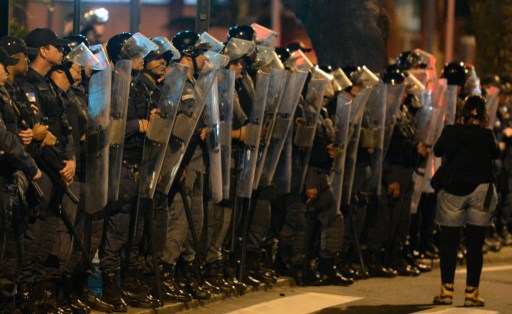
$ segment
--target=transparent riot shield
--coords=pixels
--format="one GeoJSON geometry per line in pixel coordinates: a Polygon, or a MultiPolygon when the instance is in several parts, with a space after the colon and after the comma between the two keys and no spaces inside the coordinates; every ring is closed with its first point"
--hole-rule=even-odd
{"type": "Polygon", "coordinates": [[[112,85],[111,107],[110,114],[110,132],[109,136],[110,140],[109,169],[109,201],[116,201],[118,197],[124,143],[129,95],[131,79],[131,74],[132,64],[131,60],[122,60],[117,62],[114,68],[114,73],[112,85]]]}
{"type": "Polygon", "coordinates": [[[390,84],[386,84],[387,88],[386,101],[385,127],[384,142],[384,159],[390,144],[396,119],[396,115],[399,111],[405,89],[405,85],[401,84],[392,85],[390,84]]]}
{"type": "Polygon", "coordinates": [[[89,81],[88,121],[86,135],[86,163],[85,208],[86,212],[90,214],[95,213],[101,210],[106,206],[108,198],[109,158],[109,137],[111,96],[112,70],[109,65],[105,70],[96,73],[92,75],[89,81]]]}
{"type": "Polygon", "coordinates": [[[216,204],[223,200],[222,181],[223,182],[222,173],[220,132],[219,115],[219,100],[218,85],[217,81],[218,77],[217,75],[214,80],[206,101],[204,113],[203,114],[205,125],[208,129],[206,140],[206,145],[208,153],[209,161],[208,169],[209,173],[209,185],[212,201],[216,204]]]}
{"type": "Polygon", "coordinates": [[[302,104],[300,112],[296,121],[296,125],[293,143],[295,150],[295,154],[293,158],[294,169],[292,170],[299,180],[292,182],[292,193],[302,193],[305,181],[309,162],[319,119],[320,112],[323,103],[323,99],[327,86],[330,86],[330,81],[325,79],[312,79],[308,84],[306,96],[302,104]]]}
{"type": "Polygon", "coordinates": [[[97,60],[98,60],[98,64],[95,65],[91,68],[94,70],[103,70],[107,68],[110,64],[110,63],[103,47],[100,43],[96,45],[92,46],[89,48],[94,55],[97,60]]]}
{"type": "Polygon", "coordinates": [[[457,92],[457,86],[453,85],[448,85],[447,89],[445,93],[444,113],[445,117],[444,121],[444,125],[451,125],[455,123],[456,122],[457,100],[458,99],[457,92]]]}
{"type": "Polygon", "coordinates": [[[179,106],[175,122],[172,130],[168,148],[166,153],[165,162],[161,172],[161,182],[157,188],[167,195],[177,174],[186,150],[193,135],[198,122],[201,117],[206,101],[207,96],[212,87],[213,81],[216,76],[217,70],[207,72],[202,72],[193,87],[193,97],[195,101],[187,102],[181,101],[179,106]]]}
{"type": "Polygon", "coordinates": [[[343,205],[347,205],[351,203],[352,192],[355,174],[359,143],[361,131],[362,115],[358,121],[354,121],[353,127],[351,127],[352,131],[348,139],[348,143],[346,155],[345,165],[343,179],[342,196],[341,200],[343,205]]]}
{"type": "Polygon", "coordinates": [[[221,151],[222,173],[222,191],[223,199],[230,199],[231,167],[231,147],[232,139],[231,134],[232,130],[233,110],[233,99],[235,91],[235,72],[227,69],[223,69],[218,72],[217,77],[219,104],[219,128],[221,151]]]}
{"type": "Polygon", "coordinates": [[[337,100],[337,106],[334,118],[334,125],[335,131],[334,146],[337,150],[336,154],[333,160],[330,176],[333,193],[336,202],[337,208],[340,208],[341,204],[344,171],[348,142],[349,138],[348,138],[350,118],[350,114],[352,103],[352,99],[343,94],[339,94],[337,100]]]}
{"type": "Polygon", "coordinates": [[[144,146],[143,155],[139,171],[139,196],[148,199],[152,199],[154,195],[158,182],[171,132],[174,124],[187,75],[188,67],[178,64],[176,64],[168,75],[166,76],[157,107],[157,113],[150,118],[150,122],[146,137],[146,141],[144,146]]]}
{"type": "Polygon", "coordinates": [[[293,151],[293,140],[294,128],[293,123],[288,131],[281,155],[280,156],[276,169],[273,181],[274,185],[274,191],[276,195],[282,195],[291,193],[292,179],[292,167],[293,159],[292,161],[293,151]]]}
{"type": "MultiPolygon", "coordinates": [[[[438,136],[440,130],[444,124],[443,115],[443,111],[441,108],[427,107],[423,107],[416,113],[417,129],[417,140],[427,147],[431,147],[434,145],[436,137],[438,136]]],[[[427,168],[433,165],[433,154],[431,153],[424,158],[419,159],[413,177],[414,188],[411,197],[411,212],[415,213],[425,186],[425,174],[427,168]]]]}
{"type": "Polygon", "coordinates": [[[286,78],[286,70],[273,69],[270,73],[269,84],[265,109],[265,113],[263,122],[262,137],[261,145],[258,154],[258,158],[253,187],[256,189],[259,185],[269,146],[279,106],[280,100],[282,96],[286,78]]]}
{"type": "Polygon", "coordinates": [[[307,72],[298,71],[293,73],[288,73],[287,76],[282,98],[278,110],[267,153],[260,180],[260,185],[267,186],[271,184],[287,134],[292,124],[296,108],[303,88],[307,77],[307,72]]]}
{"type": "Polygon", "coordinates": [[[244,140],[244,146],[240,163],[240,175],[238,176],[237,189],[237,196],[244,198],[251,198],[258,155],[261,139],[261,132],[262,128],[269,83],[269,74],[258,72],[256,82],[254,100],[253,98],[250,118],[247,127],[246,136],[244,140]]]}
{"type": "Polygon", "coordinates": [[[496,121],[498,106],[500,89],[494,86],[491,86],[487,91],[486,97],[487,105],[486,105],[488,113],[489,119],[489,123],[488,128],[493,129],[495,125],[496,121]]]}
{"type": "Polygon", "coordinates": [[[370,155],[370,164],[371,176],[369,182],[361,192],[374,195],[380,195],[381,190],[384,136],[387,92],[387,88],[386,84],[380,84],[372,87],[372,94],[371,94],[365,109],[365,113],[363,116],[363,120],[361,132],[361,147],[367,151],[370,155]]]}
{"type": "Polygon", "coordinates": [[[364,88],[353,98],[350,113],[348,136],[347,135],[348,141],[343,178],[342,196],[341,200],[344,205],[350,204],[356,169],[356,165],[361,131],[362,119],[367,104],[373,88],[364,88]]]}

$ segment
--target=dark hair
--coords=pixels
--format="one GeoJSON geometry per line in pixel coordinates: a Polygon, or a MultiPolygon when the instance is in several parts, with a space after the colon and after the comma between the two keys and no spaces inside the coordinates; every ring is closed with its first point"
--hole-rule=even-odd
{"type": "Polygon", "coordinates": [[[474,95],[467,96],[464,101],[463,107],[461,111],[461,119],[462,124],[468,124],[478,119],[480,127],[486,128],[489,122],[489,119],[486,106],[486,100],[483,96],[472,94],[474,95]],[[476,114],[471,113],[476,109],[476,114]]]}

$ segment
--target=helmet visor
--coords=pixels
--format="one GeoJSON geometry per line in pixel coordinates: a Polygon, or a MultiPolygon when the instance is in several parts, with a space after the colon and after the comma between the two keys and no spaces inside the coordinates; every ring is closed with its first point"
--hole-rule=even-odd
{"type": "Polygon", "coordinates": [[[274,58],[275,52],[273,48],[258,46],[257,51],[256,59],[254,63],[255,68],[262,68],[271,65],[274,60],[274,58]]]}
{"type": "Polygon", "coordinates": [[[84,43],[80,43],[79,45],[74,48],[68,53],[64,59],[64,61],[69,61],[84,67],[93,67],[97,65],[99,61],[84,43]]]}
{"type": "Polygon", "coordinates": [[[172,44],[167,38],[163,37],[156,37],[151,39],[153,43],[155,43],[158,47],[158,55],[161,55],[167,52],[169,52],[172,54],[171,61],[180,59],[181,55],[179,51],[172,44]]]}
{"type": "Polygon", "coordinates": [[[252,28],[253,27],[256,33],[257,41],[260,45],[268,46],[278,37],[278,33],[270,29],[260,25],[256,23],[250,24],[252,28]]]}
{"type": "Polygon", "coordinates": [[[334,80],[339,88],[339,91],[343,90],[353,85],[349,78],[348,78],[344,72],[341,68],[338,68],[337,70],[333,72],[334,80]]]}
{"type": "Polygon", "coordinates": [[[291,54],[290,58],[286,61],[284,65],[294,71],[303,71],[307,72],[314,68],[314,66],[312,62],[307,58],[301,50],[297,50],[291,54]]]}
{"type": "Polygon", "coordinates": [[[230,60],[235,60],[240,58],[244,56],[251,55],[255,51],[256,47],[255,42],[236,38],[231,38],[226,45],[223,51],[223,54],[228,56],[230,60]]]}
{"type": "Polygon", "coordinates": [[[90,47],[91,52],[93,53],[95,57],[98,61],[98,63],[91,68],[94,70],[103,70],[107,68],[109,64],[109,62],[105,51],[102,44],[98,44],[90,47]]]}
{"type": "Polygon", "coordinates": [[[207,32],[203,32],[200,36],[199,43],[205,43],[210,45],[210,50],[215,52],[217,53],[221,52],[224,47],[224,45],[219,41],[207,32]]]}
{"type": "Polygon", "coordinates": [[[134,33],[126,42],[122,47],[120,55],[129,59],[134,59],[147,56],[152,50],[158,50],[158,46],[150,40],[140,33],[134,33]]]}

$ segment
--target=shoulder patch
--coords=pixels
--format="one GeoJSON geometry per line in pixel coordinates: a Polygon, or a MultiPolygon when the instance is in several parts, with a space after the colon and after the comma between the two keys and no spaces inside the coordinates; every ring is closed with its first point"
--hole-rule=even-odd
{"type": "Polygon", "coordinates": [[[36,97],[34,92],[28,92],[25,94],[29,102],[34,103],[36,102],[36,97]]]}

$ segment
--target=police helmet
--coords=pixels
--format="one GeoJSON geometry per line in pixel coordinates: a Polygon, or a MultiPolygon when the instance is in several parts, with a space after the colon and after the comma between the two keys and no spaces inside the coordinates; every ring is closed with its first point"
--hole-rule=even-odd
{"type": "Polygon", "coordinates": [[[122,49],[124,45],[133,35],[130,33],[123,32],[123,33],[118,34],[109,39],[106,46],[108,56],[110,59],[114,64],[118,61],[122,59],[121,52],[122,49]]]}
{"type": "Polygon", "coordinates": [[[402,70],[398,64],[394,64],[387,66],[385,70],[384,69],[383,77],[382,79],[384,83],[396,85],[394,84],[402,84],[404,81],[406,77],[405,73],[402,70]]]}
{"type": "Polygon", "coordinates": [[[228,33],[228,40],[232,38],[245,39],[243,40],[254,41],[256,40],[256,33],[253,27],[249,25],[236,25],[231,27],[230,26],[228,33]]]}
{"type": "Polygon", "coordinates": [[[446,64],[443,69],[441,77],[447,79],[448,85],[458,85],[463,87],[469,75],[469,69],[465,66],[464,62],[458,61],[453,61],[453,62],[446,64]]]}
{"type": "Polygon", "coordinates": [[[396,61],[396,65],[402,70],[408,70],[414,67],[424,67],[426,66],[422,59],[421,55],[416,52],[407,50],[408,51],[405,51],[401,52],[396,61]]]}

